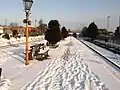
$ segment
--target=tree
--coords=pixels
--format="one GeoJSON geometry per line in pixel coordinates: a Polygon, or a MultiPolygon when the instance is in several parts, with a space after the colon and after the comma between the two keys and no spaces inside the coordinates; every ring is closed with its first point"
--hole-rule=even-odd
{"type": "Polygon", "coordinates": [[[98,27],[97,26],[93,21],[89,26],[87,30],[88,35],[89,39],[90,37],[92,41],[93,40],[97,38],[96,37],[98,34],[98,27]]]}
{"type": "Polygon", "coordinates": [[[49,43],[50,44],[54,45],[59,41],[61,40],[61,34],[59,26],[60,26],[59,21],[57,20],[51,20],[48,24],[48,28],[46,32],[45,33],[45,38],[49,43]]]}
{"type": "Polygon", "coordinates": [[[18,23],[16,22],[12,22],[8,25],[11,27],[10,29],[12,32],[13,37],[17,38],[16,37],[18,36],[18,32],[16,28],[18,25],[18,23]]]}
{"type": "Polygon", "coordinates": [[[87,27],[85,27],[87,26],[83,27],[81,32],[83,36],[83,37],[87,37],[88,36],[87,33],[87,27]]]}
{"type": "Polygon", "coordinates": [[[68,29],[68,33],[70,33],[70,31],[72,30],[68,29]]]}
{"type": "Polygon", "coordinates": [[[17,30],[13,30],[12,34],[13,32],[13,37],[17,37],[18,35],[18,34],[17,30]]]}
{"type": "Polygon", "coordinates": [[[98,34],[101,35],[99,34],[107,35],[108,33],[109,32],[105,29],[98,29],[98,34]]]}
{"type": "Polygon", "coordinates": [[[18,23],[16,22],[11,22],[9,25],[9,26],[14,27],[14,26],[18,26],[18,23]]]}
{"type": "Polygon", "coordinates": [[[119,29],[120,27],[117,27],[115,31],[115,36],[118,37],[120,36],[120,32],[119,29]]]}
{"type": "Polygon", "coordinates": [[[66,28],[64,27],[62,27],[61,31],[62,37],[63,39],[67,37],[68,36],[68,32],[66,28]]]}
{"type": "Polygon", "coordinates": [[[77,38],[77,35],[74,31],[73,36],[73,37],[77,38]]]}
{"type": "Polygon", "coordinates": [[[42,34],[43,32],[43,19],[41,18],[39,22],[39,26],[40,30],[39,33],[42,34]]]}
{"type": "Polygon", "coordinates": [[[4,38],[9,40],[10,38],[8,34],[9,33],[5,33],[5,35],[3,35],[3,39],[4,38]]]}

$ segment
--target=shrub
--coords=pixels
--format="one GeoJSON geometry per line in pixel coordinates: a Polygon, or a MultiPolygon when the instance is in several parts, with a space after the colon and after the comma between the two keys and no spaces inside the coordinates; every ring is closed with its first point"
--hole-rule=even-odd
{"type": "Polygon", "coordinates": [[[77,38],[77,34],[75,33],[73,33],[73,37],[77,38]]]}
{"type": "Polygon", "coordinates": [[[63,39],[67,37],[68,36],[68,32],[66,28],[64,27],[62,27],[61,31],[62,37],[63,39]]]}
{"type": "Polygon", "coordinates": [[[8,34],[6,32],[4,36],[3,34],[3,38],[4,38],[9,40],[10,38],[8,34]]]}
{"type": "Polygon", "coordinates": [[[61,35],[59,26],[60,26],[59,22],[56,20],[51,20],[48,24],[48,28],[46,32],[45,33],[45,38],[49,43],[50,44],[54,45],[55,44],[59,41],[61,40],[61,35]]]}

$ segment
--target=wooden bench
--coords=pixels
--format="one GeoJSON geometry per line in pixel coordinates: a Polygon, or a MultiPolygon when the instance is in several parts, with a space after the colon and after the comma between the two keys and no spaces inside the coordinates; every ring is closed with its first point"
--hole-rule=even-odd
{"type": "Polygon", "coordinates": [[[40,44],[38,44],[30,46],[29,55],[29,60],[37,59],[38,61],[38,59],[41,60],[45,59],[49,56],[48,53],[49,49],[45,47],[47,46],[43,43],[40,44]]]}
{"type": "Polygon", "coordinates": [[[39,60],[47,59],[48,55],[49,57],[48,53],[49,49],[47,48],[43,48],[45,49],[41,48],[40,50],[41,51],[37,53],[36,59],[39,60]]]}

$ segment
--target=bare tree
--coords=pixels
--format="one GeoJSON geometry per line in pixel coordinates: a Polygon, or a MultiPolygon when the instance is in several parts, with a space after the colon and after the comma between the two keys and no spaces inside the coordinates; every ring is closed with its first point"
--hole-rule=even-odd
{"type": "Polygon", "coordinates": [[[12,22],[8,25],[12,28],[11,29],[13,37],[16,37],[14,38],[18,37],[18,32],[16,28],[17,25],[18,27],[18,23],[16,22],[12,22]]]}
{"type": "Polygon", "coordinates": [[[18,26],[18,23],[16,22],[12,22],[8,25],[13,27],[15,26],[18,26]]]}
{"type": "Polygon", "coordinates": [[[43,23],[43,19],[41,18],[39,22],[39,25],[42,25],[43,23]]]}
{"type": "Polygon", "coordinates": [[[42,35],[43,31],[43,19],[41,18],[39,22],[39,27],[40,29],[39,31],[42,35]]]}

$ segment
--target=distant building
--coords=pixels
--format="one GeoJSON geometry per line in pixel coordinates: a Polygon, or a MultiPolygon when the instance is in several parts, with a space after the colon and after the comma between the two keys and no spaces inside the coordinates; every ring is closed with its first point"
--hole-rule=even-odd
{"type": "MultiPolygon", "coordinates": [[[[14,30],[17,30],[19,35],[24,36],[25,35],[25,31],[26,27],[24,26],[6,26],[8,27],[3,27],[3,33],[5,34],[6,33],[10,35],[11,37],[12,35],[14,30]]],[[[37,31],[38,29],[38,27],[33,26],[29,26],[28,30],[29,30],[30,33],[32,30],[37,31]]]]}

